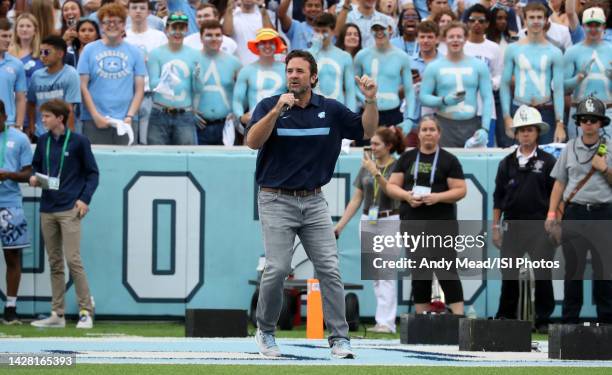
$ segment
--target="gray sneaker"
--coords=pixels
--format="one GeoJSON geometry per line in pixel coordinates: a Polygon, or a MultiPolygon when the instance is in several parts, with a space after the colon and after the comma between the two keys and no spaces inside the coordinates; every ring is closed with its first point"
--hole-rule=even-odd
{"type": "Polygon", "coordinates": [[[342,359],[354,359],[355,355],[352,351],[350,343],[347,339],[336,339],[333,343],[331,350],[332,357],[342,359]]]}
{"type": "Polygon", "coordinates": [[[278,347],[275,342],[275,336],[272,334],[265,333],[257,329],[255,336],[255,340],[258,346],[260,354],[267,357],[280,357],[281,353],[278,347]]]}

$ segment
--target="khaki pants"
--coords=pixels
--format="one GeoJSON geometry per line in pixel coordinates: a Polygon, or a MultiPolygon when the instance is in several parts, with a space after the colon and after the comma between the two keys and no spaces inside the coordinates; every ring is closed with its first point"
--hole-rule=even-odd
{"type": "Polygon", "coordinates": [[[79,310],[85,310],[92,314],[92,309],[89,289],[87,280],[80,256],[80,220],[77,216],[78,209],[74,208],[67,211],[51,213],[41,213],[41,226],[51,271],[52,299],[52,310],[59,315],[64,315],[65,278],[64,271],[64,254],[74,283],[79,305],[79,310]]]}

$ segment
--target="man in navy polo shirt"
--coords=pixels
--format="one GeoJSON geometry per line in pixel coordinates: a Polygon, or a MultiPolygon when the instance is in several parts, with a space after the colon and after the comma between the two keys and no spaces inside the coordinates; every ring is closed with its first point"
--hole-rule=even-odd
{"type": "Polygon", "coordinates": [[[263,234],[266,259],[264,272],[261,280],[257,312],[258,329],[255,337],[261,354],[266,356],[277,357],[281,355],[275,340],[274,333],[281,309],[283,282],[290,272],[295,236],[299,236],[320,280],[326,324],[331,333],[328,339],[332,355],[337,358],[354,358],[348,336],[348,326],[345,316],[344,291],[339,271],[337,250],[333,226],[321,188],[330,181],[339,154],[342,138],[358,140],[371,138],[378,124],[378,111],[376,105],[377,86],[373,80],[367,76],[355,79],[365,99],[363,116],[354,113],[336,100],[326,98],[311,92],[317,82],[317,63],[310,53],[295,49],[286,58],[286,77],[289,93],[265,98],[256,106],[247,130],[246,142],[250,148],[259,149],[256,170],[256,178],[259,186],[258,205],[263,234]]]}

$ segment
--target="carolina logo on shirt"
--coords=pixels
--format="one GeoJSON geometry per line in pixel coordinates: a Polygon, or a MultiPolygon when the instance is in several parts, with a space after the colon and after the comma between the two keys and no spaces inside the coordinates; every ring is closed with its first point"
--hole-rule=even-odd
{"type": "Polygon", "coordinates": [[[7,148],[14,148],[15,144],[15,142],[13,141],[7,141],[7,148]]]}
{"type": "Polygon", "coordinates": [[[323,111],[318,113],[318,117],[321,119],[324,119],[326,115],[327,114],[323,111]]]}
{"type": "Polygon", "coordinates": [[[117,51],[105,51],[102,53],[98,54],[95,58],[99,69],[97,73],[100,77],[108,79],[120,79],[129,75],[130,73],[128,69],[128,56],[124,53],[117,51]]]}
{"type": "Polygon", "coordinates": [[[537,160],[534,164],[533,168],[533,172],[536,173],[541,173],[544,165],[544,161],[540,160],[537,160]]]}
{"type": "Polygon", "coordinates": [[[5,66],[5,71],[10,74],[15,74],[15,70],[12,67],[8,66],[6,68],[5,66]]]}

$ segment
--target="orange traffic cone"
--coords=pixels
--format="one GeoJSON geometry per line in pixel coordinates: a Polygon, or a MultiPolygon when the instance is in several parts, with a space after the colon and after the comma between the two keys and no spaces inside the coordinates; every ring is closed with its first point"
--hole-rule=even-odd
{"type": "Polygon", "coordinates": [[[322,300],[319,281],[318,279],[308,279],[307,284],[307,318],[306,337],[309,339],[323,339],[324,337],[323,315],[322,304],[322,300]]]}

